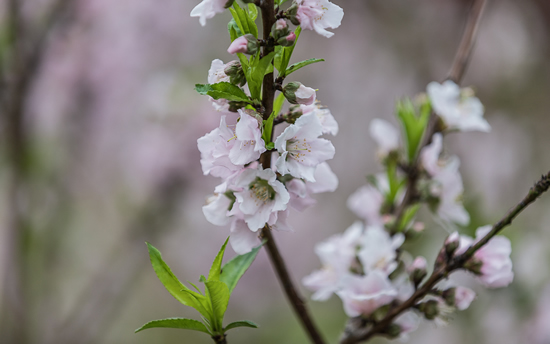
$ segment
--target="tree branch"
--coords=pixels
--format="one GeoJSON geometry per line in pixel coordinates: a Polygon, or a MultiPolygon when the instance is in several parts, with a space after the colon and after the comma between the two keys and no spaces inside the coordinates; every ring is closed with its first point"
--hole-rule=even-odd
{"type": "MultiPolygon", "coordinates": [[[[374,336],[383,332],[393,319],[415,304],[418,299],[426,295],[441,278],[449,272],[444,270],[445,267],[435,271],[425,284],[415,292],[411,298],[389,312],[384,319],[370,329],[364,328],[364,324],[356,319],[350,319],[340,343],[341,344],[351,344],[367,340],[374,336]]],[[[460,83],[463,77],[472,53],[482,15],[487,4],[488,0],[473,0],[473,3],[462,38],[449,73],[447,79],[451,80],[458,84],[460,83]]],[[[439,117],[432,112],[427,125],[415,159],[409,167],[407,174],[407,184],[405,194],[402,201],[395,211],[395,223],[398,227],[405,213],[406,209],[416,202],[417,191],[416,186],[418,179],[419,164],[418,157],[421,150],[430,143],[433,134],[437,132],[439,117]]]]}
{"type": "MultiPolygon", "coordinates": [[[[281,255],[267,223],[260,233],[260,237],[267,240],[265,245],[268,255],[289,302],[307,333],[312,343],[319,344],[324,344],[324,341],[315,325],[302,297],[299,294],[297,289],[293,283],[285,263],[281,255]]],[[[265,110],[263,116],[265,120],[272,114],[275,95],[274,78],[272,72],[264,76],[263,83],[262,104],[265,110]]],[[[271,28],[276,21],[274,4],[274,0],[261,0],[260,7],[262,13],[263,29],[263,40],[269,39],[271,28]]],[[[260,162],[265,170],[271,167],[271,151],[265,151],[260,158],[260,162]]],[[[263,47],[263,56],[272,52],[274,48],[267,45],[263,47]]],[[[271,139],[272,134],[271,132],[268,139],[271,139]]]]}

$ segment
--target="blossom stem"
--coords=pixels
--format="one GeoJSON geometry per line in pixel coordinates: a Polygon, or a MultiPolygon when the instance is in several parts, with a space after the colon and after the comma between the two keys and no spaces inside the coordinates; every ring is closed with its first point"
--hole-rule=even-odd
{"type": "Polygon", "coordinates": [[[383,334],[384,332],[394,319],[406,311],[415,306],[417,302],[430,293],[438,282],[445,278],[451,273],[464,267],[464,265],[475,253],[504,228],[511,224],[514,219],[526,208],[550,188],[550,171],[544,176],[532,187],[522,201],[510,210],[501,220],[494,224],[492,230],[479,241],[473,245],[464,253],[453,258],[435,270],[426,282],[419,288],[415,292],[411,297],[396,307],[389,311],[385,317],[370,328],[349,329],[341,340],[339,344],[352,344],[362,342],[368,340],[378,334],[383,334]]]}
{"type": "MultiPolygon", "coordinates": [[[[463,77],[471,57],[473,50],[482,16],[487,5],[488,0],[474,0],[462,38],[448,75],[447,79],[459,84],[463,77]]],[[[437,130],[439,117],[432,112],[428,121],[423,138],[417,150],[417,154],[414,161],[412,161],[407,171],[407,185],[404,197],[395,213],[396,225],[398,227],[407,208],[416,202],[418,194],[416,188],[416,184],[419,175],[418,160],[418,153],[426,146],[431,143],[431,139],[433,135],[437,130]]]]}
{"type": "MultiPolygon", "coordinates": [[[[324,341],[315,325],[303,299],[300,295],[291,278],[285,263],[275,242],[270,229],[267,223],[260,233],[261,238],[266,240],[265,246],[267,250],[268,255],[289,302],[307,333],[312,343],[317,344],[324,344],[324,341]]],[[[266,120],[271,115],[276,91],[273,73],[264,75],[262,91],[262,104],[264,108],[263,118],[266,120]]],[[[274,0],[262,0],[260,4],[263,26],[263,39],[267,41],[271,32],[271,28],[277,19],[274,4],[274,0]]],[[[271,155],[272,151],[268,150],[261,155],[260,162],[264,169],[271,168],[271,155]]],[[[262,47],[264,56],[274,50],[273,46],[267,45],[262,47]]],[[[271,140],[272,132],[268,134],[268,139],[271,140]]]]}

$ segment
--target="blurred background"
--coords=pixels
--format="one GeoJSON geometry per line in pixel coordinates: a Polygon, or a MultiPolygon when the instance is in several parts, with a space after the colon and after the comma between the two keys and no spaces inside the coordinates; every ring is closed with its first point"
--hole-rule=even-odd
{"type": "MultiPolygon", "coordinates": [[[[230,231],[207,223],[200,209],[219,179],[202,175],[196,140],[217,126],[220,115],[193,88],[195,83],[205,83],[212,59],[233,60],[226,50],[230,40],[226,28],[230,13],[219,14],[203,27],[188,14],[200,0],[2,0],[0,10],[1,108],[0,185],[0,342],[9,344],[138,343],[211,343],[203,333],[159,328],[136,334],[132,331],[150,320],[169,317],[199,318],[195,310],[181,306],[162,286],[150,265],[144,241],[155,244],[178,278],[198,283],[230,231]],[[19,21],[11,20],[10,2],[17,4],[19,21]]],[[[366,182],[365,175],[379,172],[374,143],[367,133],[368,123],[376,116],[392,121],[395,100],[422,92],[431,80],[442,81],[450,68],[472,0],[333,0],[346,11],[342,24],[330,40],[305,30],[293,58],[294,62],[313,57],[327,60],[296,72],[292,79],[318,89],[318,98],[329,107],[340,125],[340,134],[332,139],[337,153],[330,165],[341,181],[336,193],[316,195],[318,204],[302,213],[291,213],[295,233],[274,233],[296,283],[320,265],[312,250],[317,242],[345,229],[357,219],[345,206],[347,197],[366,182]]],[[[521,199],[535,180],[549,169],[550,121],[550,2],[546,0],[491,0],[481,25],[479,37],[463,85],[475,87],[493,132],[453,134],[446,141],[447,152],[459,155],[466,191],[464,201],[472,216],[471,226],[460,231],[471,234],[478,226],[494,222],[521,199]]],[[[508,289],[487,291],[465,275],[463,280],[479,294],[469,310],[456,314],[448,326],[442,328],[426,322],[411,336],[410,343],[511,343],[550,344],[550,215],[548,194],[525,211],[504,234],[512,239],[515,281],[508,289]]],[[[229,334],[229,343],[306,343],[306,338],[284,297],[264,251],[241,280],[230,301],[226,322],[249,318],[260,325],[260,329],[233,329],[229,334]]],[[[340,300],[334,297],[328,303],[309,302],[325,338],[334,344],[346,321],[340,300]]],[[[424,211],[427,231],[411,248],[433,260],[446,232],[424,211]]],[[[228,248],[226,259],[235,254],[228,248]]]]}

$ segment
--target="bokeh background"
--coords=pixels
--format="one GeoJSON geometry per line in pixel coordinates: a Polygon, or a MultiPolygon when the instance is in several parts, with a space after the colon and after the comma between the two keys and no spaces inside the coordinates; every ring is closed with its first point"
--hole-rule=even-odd
{"type": "MultiPolygon", "coordinates": [[[[21,7],[23,52],[39,37],[43,37],[37,58],[14,69],[5,61],[10,21],[7,0],[0,4],[2,73],[8,80],[21,69],[29,74],[26,86],[18,93],[22,98],[19,125],[15,134],[9,107],[2,107],[0,170],[0,342],[9,344],[138,343],[211,343],[206,335],[183,330],[155,329],[136,334],[132,331],[149,320],[178,316],[199,318],[195,310],[181,306],[161,285],[149,264],[145,240],[155,245],[180,279],[195,282],[206,272],[229,231],[207,223],[200,209],[219,180],[202,174],[195,140],[218,125],[220,114],[192,89],[195,83],[205,83],[210,63],[215,57],[227,62],[233,58],[227,53],[229,12],[216,16],[203,27],[189,13],[199,0],[21,0],[21,7]],[[23,162],[14,159],[13,152],[24,154],[23,162]]],[[[303,32],[293,62],[315,57],[327,60],[294,73],[291,78],[318,89],[318,98],[329,107],[341,126],[339,135],[332,139],[338,153],[330,163],[341,184],[335,193],[316,195],[318,204],[302,213],[291,213],[295,233],[276,233],[276,239],[297,283],[320,264],[312,249],[317,242],[345,229],[357,219],[346,207],[346,198],[366,181],[364,176],[381,171],[375,156],[375,145],[367,133],[368,123],[376,116],[395,122],[393,115],[395,100],[423,92],[428,82],[445,78],[462,34],[471,0],[334,0],[346,12],[341,26],[329,40],[310,31],[303,32]]],[[[459,155],[466,189],[464,199],[473,223],[460,231],[472,234],[477,226],[495,222],[526,193],[531,184],[550,167],[550,117],[550,2],[546,0],[490,1],[463,85],[474,87],[485,106],[492,133],[457,133],[446,140],[447,152],[459,155]]],[[[550,212],[550,196],[544,196],[503,232],[512,240],[515,281],[508,289],[486,291],[466,275],[462,279],[479,293],[469,310],[456,314],[448,326],[438,327],[426,322],[410,337],[410,343],[511,343],[550,344],[550,212]]],[[[249,319],[261,325],[260,329],[236,329],[229,333],[229,343],[303,343],[307,341],[287,303],[263,250],[233,293],[225,321],[249,319]]],[[[334,344],[346,321],[340,300],[334,298],[324,303],[309,302],[317,320],[328,341],[334,344]]],[[[433,259],[446,233],[427,212],[421,213],[429,228],[411,249],[433,259]]],[[[0,85],[2,100],[10,98],[9,83],[0,85]]],[[[230,248],[225,257],[235,255],[230,248]]]]}

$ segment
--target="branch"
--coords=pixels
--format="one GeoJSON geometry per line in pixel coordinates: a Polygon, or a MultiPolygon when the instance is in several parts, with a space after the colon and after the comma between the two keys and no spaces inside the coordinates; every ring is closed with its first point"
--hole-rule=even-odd
{"type": "Polygon", "coordinates": [[[547,174],[542,176],[540,180],[532,187],[522,201],[509,211],[501,220],[494,224],[492,230],[479,241],[462,254],[455,257],[433,272],[429,279],[408,299],[398,306],[390,311],[383,319],[368,330],[363,330],[362,332],[352,333],[341,341],[340,344],[352,344],[367,340],[378,334],[383,333],[386,328],[390,325],[395,318],[411,308],[434,288],[436,284],[445,278],[451,273],[464,267],[464,265],[475,253],[504,228],[511,224],[514,219],[526,208],[545,192],[550,188],[550,171],[547,174]]]}
{"type": "MultiPolygon", "coordinates": [[[[384,319],[373,326],[370,330],[365,328],[363,323],[357,321],[357,319],[350,319],[340,343],[341,344],[351,344],[367,340],[377,334],[381,334],[391,323],[393,319],[414,305],[416,301],[425,296],[439,280],[448,274],[447,265],[433,273],[425,284],[414,293],[411,298],[389,312],[384,319]]],[[[462,38],[447,79],[451,80],[459,84],[463,77],[472,53],[482,15],[487,4],[488,0],[474,0],[462,38]]],[[[408,169],[407,174],[407,184],[404,198],[395,212],[395,223],[397,227],[400,223],[406,209],[416,202],[418,193],[416,186],[419,174],[419,164],[418,157],[421,150],[430,143],[433,135],[438,129],[439,117],[432,112],[427,125],[421,142],[418,148],[418,152],[408,169]]],[[[472,248],[463,255],[466,258],[465,254],[469,252],[470,256],[476,251],[472,248]]],[[[477,249],[483,245],[477,245],[477,249]]],[[[513,216],[518,214],[520,210],[513,216]]],[[[486,242],[491,238],[487,238],[486,242]]]]}
{"type": "MultiPolygon", "coordinates": [[[[265,246],[271,262],[274,268],[278,278],[293,309],[307,333],[312,343],[317,344],[324,344],[324,341],[315,325],[302,297],[299,294],[297,289],[292,281],[285,263],[281,255],[267,223],[261,231],[260,237],[267,240],[265,246]]],[[[264,76],[263,83],[262,104],[265,110],[263,115],[264,119],[268,118],[273,110],[273,106],[275,94],[274,79],[273,72],[264,76]]],[[[268,40],[271,31],[271,28],[275,22],[276,16],[274,5],[274,0],[262,0],[259,5],[262,13],[263,29],[263,39],[268,40]]],[[[271,167],[271,151],[265,151],[260,158],[260,162],[265,170],[271,167]]],[[[263,47],[263,53],[264,57],[274,49],[268,45],[263,47]]],[[[273,133],[270,133],[269,138],[270,140],[273,133]]]]}

